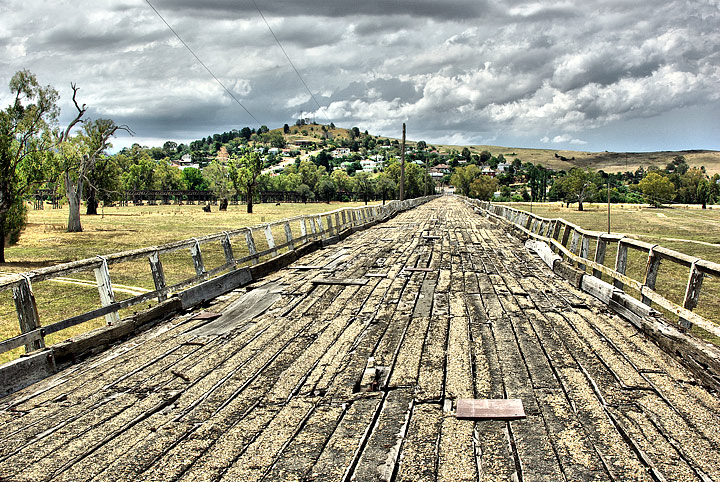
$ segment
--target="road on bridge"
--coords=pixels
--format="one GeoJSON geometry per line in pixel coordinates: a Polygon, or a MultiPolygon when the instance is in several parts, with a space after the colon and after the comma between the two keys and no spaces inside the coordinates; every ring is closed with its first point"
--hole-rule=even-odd
{"type": "Polygon", "coordinates": [[[246,288],[217,299],[206,310],[223,314],[216,319],[184,314],[0,401],[0,480],[13,481],[260,481],[447,481],[510,480],[529,481],[720,481],[720,401],[697,384],[688,371],[605,307],[559,279],[515,239],[456,199],[443,197],[320,250],[246,288]],[[528,416],[519,420],[468,420],[455,417],[456,400],[468,398],[519,398],[528,416]]]}

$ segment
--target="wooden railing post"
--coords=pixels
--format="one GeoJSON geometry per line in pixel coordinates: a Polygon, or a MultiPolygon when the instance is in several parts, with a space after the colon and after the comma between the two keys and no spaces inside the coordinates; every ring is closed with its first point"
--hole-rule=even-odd
{"type": "Polygon", "coordinates": [[[568,245],[568,241],[570,234],[573,230],[569,225],[565,224],[565,228],[563,234],[562,240],[561,242],[562,246],[567,247],[568,245]]]}
{"type": "MultiPolygon", "coordinates": [[[[580,238],[579,232],[573,229],[572,239],[571,240],[569,249],[571,253],[572,253],[576,255],[578,254],[578,245],[580,238]]],[[[571,263],[572,265],[572,260],[571,263]]]]}
{"type": "MultiPolygon", "coordinates": [[[[684,308],[692,311],[697,305],[702,285],[704,274],[698,270],[696,264],[698,260],[696,260],[691,266],[683,304],[684,308]]],[[[679,322],[682,327],[689,330],[693,325],[690,321],[680,317],[679,322]]]]}
{"type": "MultiPolygon", "coordinates": [[[[106,258],[99,256],[98,257],[103,261],[99,267],[94,269],[94,272],[96,279],[101,302],[101,306],[105,307],[115,303],[115,299],[106,258]]],[[[105,315],[106,321],[109,326],[119,321],[119,314],[115,311],[114,311],[105,315]]]]}
{"type": "MultiPolygon", "coordinates": [[[[589,237],[584,234],[581,236],[580,249],[580,257],[584,259],[588,259],[589,251],[589,237]]],[[[586,269],[586,265],[582,263],[578,263],[578,268],[585,272],[586,269]]]]}
{"type": "Polygon", "coordinates": [[[294,242],[290,225],[289,221],[286,221],[284,225],[284,229],[285,233],[286,241],[289,245],[289,250],[294,250],[295,248],[294,242]]]}
{"type": "Polygon", "coordinates": [[[300,223],[301,235],[303,239],[303,242],[307,242],[306,238],[307,236],[307,232],[306,217],[303,215],[300,220],[300,223]]]}
{"type": "Polygon", "coordinates": [[[328,232],[327,233],[327,237],[328,237],[332,236],[333,224],[332,219],[332,215],[328,215],[327,217],[327,221],[328,229],[327,227],[328,232]]]}
{"type": "MultiPolygon", "coordinates": [[[[648,253],[648,258],[645,275],[645,278],[643,286],[648,288],[654,290],[655,286],[661,258],[654,253],[654,248],[658,245],[651,247],[648,253]]],[[[648,306],[652,305],[651,299],[642,294],[642,302],[648,306]]]]}
{"type": "Polygon", "coordinates": [[[336,234],[339,235],[341,231],[340,213],[336,212],[335,214],[335,218],[336,234]]]}
{"type": "Polygon", "coordinates": [[[190,248],[190,250],[194,265],[197,277],[203,276],[206,272],[203,261],[202,256],[201,250],[199,242],[196,238],[193,238],[195,242],[190,248]]]}
{"type": "Polygon", "coordinates": [[[320,239],[322,239],[323,235],[324,228],[321,215],[317,215],[316,217],[316,221],[318,226],[318,231],[320,239]]]}
{"type": "Polygon", "coordinates": [[[165,293],[166,288],[166,284],[163,267],[159,257],[159,252],[155,251],[148,256],[152,275],[156,291],[158,292],[158,301],[161,302],[167,298],[167,293],[165,293]]]}
{"type": "MultiPolygon", "coordinates": [[[[595,254],[594,261],[599,264],[604,264],[607,246],[607,242],[601,237],[603,236],[598,236],[595,254]]],[[[593,268],[593,276],[597,278],[602,278],[602,273],[600,270],[593,268]]]]}
{"type": "MultiPolygon", "coordinates": [[[[618,242],[618,246],[615,267],[615,271],[619,273],[624,275],[626,273],[627,265],[627,260],[628,246],[620,239],[618,242]]],[[[616,288],[623,290],[625,285],[619,280],[615,279],[613,283],[616,288]]]]}
{"type": "Polygon", "coordinates": [[[251,260],[251,264],[257,264],[259,261],[257,254],[258,254],[256,246],[254,240],[251,228],[247,228],[246,233],[245,231],[246,244],[248,248],[249,254],[252,258],[251,260]]]}
{"type": "MultiPolygon", "coordinates": [[[[19,323],[20,330],[22,334],[32,331],[40,327],[38,312],[37,307],[29,277],[23,275],[23,279],[12,287],[14,302],[19,323]]],[[[25,349],[26,353],[46,347],[43,337],[26,344],[25,349]]]]}
{"type": "MultiPolygon", "coordinates": [[[[557,241],[559,240],[560,231],[562,226],[561,227],[561,223],[557,220],[553,220],[551,224],[551,228],[552,234],[548,236],[557,241]]],[[[551,249],[553,252],[557,252],[557,248],[555,244],[551,244],[551,249]]]]}
{"type": "Polygon", "coordinates": [[[268,244],[268,249],[272,250],[271,254],[274,258],[278,253],[274,240],[271,225],[267,224],[264,229],[264,233],[268,244]]]}
{"type": "Polygon", "coordinates": [[[226,263],[230,265],[230,269],[232,270],[236,269],[237,263],[233,253],[229,233],[224,232],[224,236],[221,241],[222,246],[225,254],[226,263]]]}

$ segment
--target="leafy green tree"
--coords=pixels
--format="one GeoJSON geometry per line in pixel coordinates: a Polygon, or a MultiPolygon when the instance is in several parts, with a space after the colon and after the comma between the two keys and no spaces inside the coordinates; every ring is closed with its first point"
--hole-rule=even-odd
{"type": "Polygon", "coordinates": [[[86,175],[87,187],[85,196],[86,202],[86,215],[97,215],[97,209],[99,202],[108,203],[117,197],[118,192],[120,188],[120,180],[121,172],[116,160],[115,156],[105,155],[101,155],[97,161],[94,168],[86,175]]]}
{"type": "Polygon", "coordinates": [[[252,135],[252,130],[248,127],[243,127],[240,131],[240,136],[245,139],[249,141],[252,135]]]}
{"type": "Polygon", "coordinates": [[[318,192],[321,198],[325,200],[329,205],[330,202],[335,196],[337,194],[338,188],[334,181],[332,180],[330,176],[324,175],[318,183],[318,192]]]}
{"type": "Polygon", "coordinates": [[[253,200],[257,183],[257,179],[261,172],[263,166],[263,162],[258,153],[254,152],[247,152],[239,159],[233,162],[234,166],[232,175],[237,176],[237,183],[246,196],[247,202],[247,213],[253,214],[253,200]]]}
{"type": "Polygon", "coordinates": [[[457,168],[451,177],[450,182],[460,193],[460,194],[468,196],[470,195],[470,187],[473,181],[481,175],[481,170],[475,165],[470,165],[457,168]]]}
{"type": "Polygon", "coordinates": [[[154,185],[154,179],[156,164],[145,155],[138,156],[133,159],[128,157],[122,158],[127,155],[121,154],[115,158],[123,171],[120,178],[122,187],[126,190],[146,190],[153,189],[154,185]]]}
{"type": "Polygon", "coordinates": [[[186,185],[188,190],[208,190],[208,183],[202,174],[201,170],[196,168],[190,167],[186,167],[182,172],[182,178],[186,185]]]}
{"type": "Polygon", "coordinates": [[[311,190],[316,191],[316,187],[319,180],[326,172],[325,168],[317,165],[310,161],[301,161],[298,165],[289,166],[286,170],[286,172],[299,174],[301,176],[302,184],[305,184],[309,186],[311,190]]]}
{"type": "Polygon", "coordinates": [[[656,172],[649,172],[638,184],[639,187],[644,195],[655,207],[659,207],[664,203],[671,202],[675,197],[675,187],[667,177],[663,176],[656,172]]]}
{"type": "Polygon", "coordinates": [[[153,188],[160,190],[182,190],[186,189],[186,185],[182,176],[182,171],[178,168],[173,166],[166,160],[157,161],[153,174],[153,188]]]}
{"type": "Polygon", "coordinates": [[[697,198],[698,202],[702,204],[702,209],[707,209],[707,204],[711,199],[709,182],[705,179],[704,179],[698,183],[697,192],[697,198]]]}
{"type": "Polygon", "coordinates": [[[21,232],[27,224],[27,220],[28,208],[26,202],[21,202],[17,203],[14,203],[11,208],[6,214],[4,222],[4,233],[5,237],[4,242],[9,246],[16,244],[19,240],[21,232]]]}
{"type": "Polygon", "coordinates": [[[171,141],[166,141],[163,145],[162,149],[164,153],[165,157],[170,157],[174,156],[177,152],[178,146],[177,142],[171,141]]]}
{"type": "Polygon", "coordinates": [[[376,179],[376,188],[377,192],[381,195],[384,205],[387,198],[394,195],[397,189],[397,185],[390,177],[383,173],[379,175],[376,179]]]}
{"type": "Polygon", "coordinates": [[[303,183],[298,186],[296,192],[300,195],[303,202],[303,203],[307,203],[308,200],[313,200],[314,198],[314,194],[310,187],[306,184],[303,183]]]}
{"type": "Polygon", "coordinates": [[[333,171],[330,176],[337,186],[338,191],[351,192],[353,188],[353,178],[350,177],[347,172],[341,169],[333,171]]]}
{"type": "Polygon", "coordinates": [[[216,160],[214,160],[207,166],[202,171],[203,176],[207,181],[210,189],[218,198],[227,200],[230,197],[236,193],[229,174],[229,170],[227,166],[216,160]]]}
{"type": "Polygon", "coordinates": [[[472,182],[470,186],[470,197],[476,198],[482,200],[490,200],[498,188],[499,183],[497,179],[486,175],[481,175],[472,182]]]}
{"type": "Polygon", "coordinates": [[[371,177],[370,173],[363,171],[358,171],[355,175],[356,186],[357,192],[361,194],[363,198],[366,205],[367,205],[369,197],[373,194],[374,190],[374,181],[371,177]]]}
{"type": "Polygon", "coordinates": [[[34,74],[25,69],[14,74],[9,83],[12,101],[9,106],[0,112],[0,263],[5,263],[5,239],[11,233],[18,231],[24,217],[18,215],[22,210],[23,197],[45,181],[47,173],[53,161],[51,154],[53,146],[52,129],[56,122],[59,111],[57,106],[58,96],[57,91],[50,86],[41,87],[34,74]]]}
{"type": "Polygon", "coordinates": [[[583,202],[591,199],[598,193],[598,186],[602,180],[596,172],[589,168],[584,169],[580,168],[572,168],[567,175],[556,180],[555,184],[560,183],[556,188],[564,194],[564,200],[569,203],[577,202],[579,212],[584,210],[583,202]]]}

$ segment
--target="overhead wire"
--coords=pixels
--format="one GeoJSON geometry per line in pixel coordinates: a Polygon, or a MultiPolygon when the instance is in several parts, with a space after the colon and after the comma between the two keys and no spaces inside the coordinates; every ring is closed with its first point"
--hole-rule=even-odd
{"type": "Polygon", "coordinates": [[[303,78],[299,71],[282,45],[256,1],[257,0],[251,0],[276,42],[303,85],[312,99],[318,107],[320,111],[329,123],[331,122],[326,112],[325,108],[321,106],[303,78]]]}
{"type": "Polygon", "coordinates": [[[235,96],[219,79],[203,61],[199,57],[192,49],[180,36],[170,24],[165,19],[149,0],[144,0],[152,9],[168,28],[177,38],[183,45],[225,91],[260,127],[261,123],[235,96]]]}

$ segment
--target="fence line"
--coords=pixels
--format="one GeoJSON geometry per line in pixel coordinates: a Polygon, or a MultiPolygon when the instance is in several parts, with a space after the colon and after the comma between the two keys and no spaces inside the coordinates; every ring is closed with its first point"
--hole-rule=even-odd
{"type": "Polygon", "coordinates": [[[692,311],[698,304],[704,276],[720,277],[720,264],[698,258],[657,245],[630,238],[622,234],[598,232],[584,229],[561,218],[552,219],[543,217],[507,206],[494,204],[486,201],[466,199],[467,203],[478,208],[488,216],[508,222],[530,238],[547,243],[557,255],[577,264],[579,270],[586,271],[587,267],[591,268],[593,277],[601,279],[604,274],[611,279],[615,289],[624,290],[626,286],[639,292],[642,303],[648,307],[655,303],[659,306],[678,316],[678,321],[682,328],[690,330],[694,325],[720,338],[720,326],[692,311]],[[666,298],[655,290],[660,263],[665,260],[690,269],[682,306],[666,298]],[[646,265],[642,281],[629,277],[626,273],[629,248],[647,254],[646,265]],[[617,243],[617,253],[614,267],[605,266],[605,258],[609,243],[617,243]],[[596,242],[596,248],[591,258],[589,248],[591,239],[596,242]]]}
{"type": "Polygon", "coordinates": [[[0,354],[24,345],[27,353],[45,347],[45,337],[50,334],[104,316],[109,326],[119,320],[118,311],[155,299],[160,302],[166,300],[170,295],[214,277],[222,272],[231,272],[246,263],[254,265],[267,257],[271,259],[296,250],[311,242],[339,236],[343,231],[384,220],[397,213],[414,207],[437,196],[429,196],[402,201],[395,200],[383,205],[377,205],[341,208],[330,212],[312,215],[303,215],[254,226],[179,241],[158,246],[152,246],[70,262],[22,273],[0,277],[0,291],[12,290],[14,302],[19,322],[21,334],[0,342],[0,354]],[[66,276],[73,273],[94,271],[101,307],[54,323],[43,326],[39,318],[32,283],[66,276]],[[147,258],[155,290],[121,301],[115,301],[109,266],[147,258]],[[160,255],[179,251],[189,249],[194,269],[194,275],[168,287],[160,255]],[[208,271],[203,260],[202,245],[216,241],[222,245],[225,263],[208,271]],[[232,239],[244,242],[248,255],[237,258],[233,251],[232,239]],[[292,224],[300,227],[300,236],[293,235],[292,224]],[[268,248],[258,250],[258,239],[262,242],[268,248]],[[284,239],[277,238],[272,228],[284,235],[284,239]]]}

